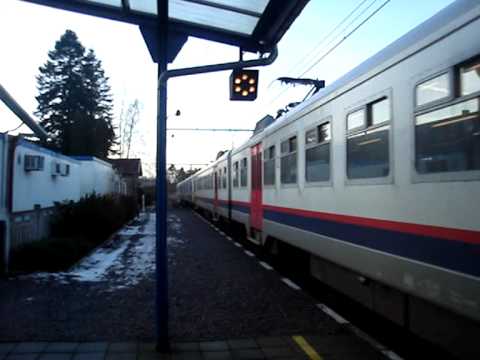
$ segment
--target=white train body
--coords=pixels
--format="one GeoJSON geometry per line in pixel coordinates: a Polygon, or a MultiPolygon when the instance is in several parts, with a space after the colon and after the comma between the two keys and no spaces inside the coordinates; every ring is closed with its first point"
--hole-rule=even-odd
{"type": "MultiPolygon", "coordinates": [[[[388,287],[394,293],[392,303],[403,302],[406,295],[440,306],[476,322],[480,319],[480,2],[464,0],[456,2],[278,120],[239,148],[231,151],[209,168],[180,184],[192,183],[194,203],[230,220],[244,224],[251,239],[263,245],[271,237],[310,252],[312,273],[333,286],[346,274],[342,269],[388,287]],[[203,175],[227,166],[228,188],[219,190],[219,197],[224,205],[213,208],[197,200],[207,195],[197,190],[196,184],[203,175]],[[235,184],[236,163],[240,169],[242,161],[247,161],[246,184],[235,184]],[[257,149],[261,151],[261,175],[254,168],[258,165],[252,155],[257,149]],[[265,184],[265,172],[274,168],[274,184],[265,184]],[[381,150],[383,154],[368,153],[368,146],[381,150]],[[328,264],[338,264],[338,270],[329,270],[328,264]],[[262,180],[259,188],[254,184],[258,175],[262,180]],[[314,160],[307,160],[307,151],[314,160]]],[[[380,287],[365,298],[351,289],[353,283],[344,279],[347,284],[336,286],[372,308],[376,297],[389,296],[380,287]]],[[[403,324],[406,310],[402,306],[393,305],[383,314],[403,324]]],[[[421,305],[413,304],[411,308],[423,309],[421,305]]],[[[214,203],[213,192],[208,195],[214,203]]]]}

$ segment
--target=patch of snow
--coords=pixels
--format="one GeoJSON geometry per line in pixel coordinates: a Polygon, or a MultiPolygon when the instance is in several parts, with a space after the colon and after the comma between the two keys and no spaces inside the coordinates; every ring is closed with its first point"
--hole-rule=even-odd
{"type": "Polygon", "coordinates": [[[69,275],[73,276],[79,281],[88,281],[92,282],[104,280],[105,275],[112,266],[119,261],[120,257],[126,250],[129,242],[125,240],[119,247],[110,251],[102,248],[98,250],[85,259],[75,268],[69,272],[69,275]]]}
{"type": "Polygon", "coordinates": [[[115,284],[112,288],[121,288],[135,285],[150,274],[152,274],[155,270],[155,237],[151,236],[145,236],[132,244],[127,253],[127,255],[122,262],[118,262],[113,265],[112,270],[122,275],[116,277],[115,284]]]}
{"type": "Polygon", "coordinates": [[[182,239],[172,236],[168,236],[167,239],[167,244],[169,245],[173,245],[173,246],[177,245],[181,245],[185,243],[186,242],[182,239]]]}
{"type": "MultiPolygon", "coordinates": [[[[106,282],[106,290],[111,291],[118,289],[122,289],[133,286],[154,273],[155,269],[155,214],[149,214],[148,220],[143,226],[128,226],[119,232],[120,235],[129,235],[120,237],[106,247],[101,247],[82,261],[74,268],[68,272],[58,273],[38,273],[27,276],[38,280],[53,281],[62,284],[70,284],[74,282],[106,282]],[[132,237],[132,235],[139,235],[139,237],[132,237]]],[[[184,240],[177,236],[167,236],[167,243],[170,249],[185,244],[184,240]]],[[[168,219],[169,225],[175,224],[180,230],[182,226],[181,218],[175,215],[169,215],[168,219]]],[[[174,261],[173,256],[168,259],[174,261]]]]}
{"type": "Polygon", "coordinates": [[[135,235],[139,233],[139,227],[137,226],[128,226],[122,229],[122,230],[118,232],[118,235],[125,236],[135,235]]]}

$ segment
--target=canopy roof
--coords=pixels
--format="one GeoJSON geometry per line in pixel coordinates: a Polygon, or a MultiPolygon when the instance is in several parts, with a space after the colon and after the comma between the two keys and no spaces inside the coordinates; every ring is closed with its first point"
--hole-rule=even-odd
{"type": "MultiPolygon", "coordinates": [[[[309,0],[169,0],[169,28],[169,62],[173,60],[183,45],[188,36],[192,36],[237,46],[246,51],[258,52],[266,52],[271,50],[278,42],[305,6],[309,0]]],[[[154,60],[158,60],[155,28],[157,20],[157,0],[23,0],[30,2],[125,22],[139,25],[150,52],[154,60]]]]}

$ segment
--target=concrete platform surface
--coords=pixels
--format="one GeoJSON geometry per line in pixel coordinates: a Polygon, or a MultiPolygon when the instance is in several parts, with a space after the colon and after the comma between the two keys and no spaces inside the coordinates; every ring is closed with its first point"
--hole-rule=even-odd
{"type": "Polygon", "coordinates": [[[115,360],[142,360],[157,359],[180,360],[228,360],[232,359],[245,360],[265,359],[332,360],[341,360],[384,359],[383,355],[377,352],[366,343],[350,334],[333,336],[285,336],[231,339],[195,342],[175,342],[171,344],[171,351],[167,353],[160,353],[156,351],[154,343],[138,342],[36,342],[0,343],[0,360],[115,360]]]}
{"type": "Polygon", "coordinates": [[[150,213],[145,223],[123,229],[114,242],[98,250],[92,261],[83,262],[82,272],[56,274],[39,274],[0,281],[0,360],[127,359],[217,360],[232,359],[379,359],[385,356],[367,342],[354,335],[345,324],[337,322],[320,309],[316,300],[215,226],[189,209],[173,209],[169,212],[168,247],[170,320],[169,327],[173,350],[168,354],[155,353],[154,338],[154,247],[155,215],[150,213]]]}

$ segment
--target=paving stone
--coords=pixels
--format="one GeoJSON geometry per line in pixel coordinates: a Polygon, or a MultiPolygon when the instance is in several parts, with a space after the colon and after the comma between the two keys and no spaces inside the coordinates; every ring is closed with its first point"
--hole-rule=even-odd
{"type": "Polygon", "coordinates": [[[254,339],[232,339],[227,341],[231,349],[241,349],[258,348],[258,344],[256,343],[254,339]]]}
{"type": "Polygon", "coordinates": [[[68,353],[44,353],[43,355],[42,353],[38,359],[39,360],[70,360],[73,356],[73,354],[72,353],[66,354],[68,353]]]}
{"type": "Polygon", "coordinates": [[[2,356],[7,353],[11,351],[15,346],[17,344],[13,343],[0,343],[0,356],[2,356]]]}
{"type": "Polygon", "coordinates": [[[115,352],[130,353],[134,353],[136,352],[138,347],[137,343],[131,342],[117,342],[115,343],[111,343],[108,348],[108,352],[115,352]]]}
{"type": "Polygon", "coordinates": [[[372,352],[353,353],[345,354],[331,355],[327,355],[327,357],[325,357],[325,360],[385,360],[386,358],[384,355],[379,352],[372,351],[372,352]]]}
{"type": "Polygon", "coordinates": [[[72,360],[104,360],[105,358],[105,353],[103,352],[90,352],[86,353],[78,353],[73,356],[72,360]]]}
{"type": "Polygon", "coordinates": [[[266,357],[270,359],[271,358],[282,358],[291,357],[295,356],[295,352],[289,347],[262,347],[262,350],[266,357]]]}
{"type": "Polygon", "coordinates": [[[47,344],[46,342],[22,342],[17,345],[12,351],[12,353],[16,354],[25,353],[39,353],[43,351],[46,348],[47,344]]]}
{"type": "Polygon", "coordinates": [[[167,360],[171,359],[171,358],[170,354],[166,354],[154,352],[145,352],[147,353],[142,353],[138,356],[138,360],[167,360]]]}
{"type": "Polygon", "coordinates": [[[228,345],[226,341],[212,341],[208,342],[200,342],[200,348],[201,350],[206,352],[219,351],[224,351],[228,350],[228,345]]]}
{"type": "Polygon", "coordinates": [[[198,342],[175,342],[177,343],[172,343],[171,348],[172,346],[172,351],[198,351],[200,350],[200,346],[198,342]]]}
{"type": "Polygon", "coordinates": [[[139,353],[143,353],[147,352],[149,353],[156,352],[156,343],[154,342],[150,342],[148,343],[139,343],[138,345],[138,349],[139,353]]]}
{"type": "Polygon", "coordinates": [[[284,347],[289,344],[288,339],[287,337],[262,337],[256,339],[257,343],[262,347],[284,347]]]}
{"type": "Polygon", "coordinates": [[[76,353],[81,353],[102,352],[102,353],[106,352],[108,345],[106,342],[88,342],[84,343],[80,343],[77,348],[76,353]]]}
{"type": "Polygon", "coordinates": [[[228,351],[214,351],[212,352],[204,352],[203,355],[204,359],[207,360],[229,360],[233,358],[233,355],[228,351]]]}
{"type": "Polygon", "coordinates": [[[62,353],[75,352],[79,344],[74,342],[56,342],[54,343],[49,343],[46,348],[44,352],[51,353],[62,353]]]}
{"type": "Polygon", "coordinates": [[[202,354],[199,352],[195,352],[189,351],[187,352],[174,352],[170,355],[170,359],[179,360],[203,360],[202,354]]]}
{"type": "Polygon", "coordinates": [[[39,354],[37,353],[33,353],[29,354],[13,354],[7,355],[6,360],[37,360],[39,356],[39,354]]]}
{"type": "Polygon", "coordinates": [[[310,341],[307,340],[314,349],[320,354],[336,354],[355,353],[368,352],[372,351],[372,347],[369,344],[353,335],[341,335],[337,336],[327,336],[319,338],[315,337],[309,337],[310,341]]]}
{"type": "Polygon", "coordinates": [[[106,360],[136,360],[137,356],[136,353],[110,353],[106,355],[106,360]]]}
{"type": "Polygon", "coordinates": [[[247,360],[264,359],[265,357],[262,351],[257,349],[242,349],[238,350],[234,350],[232,351],[234,359],[243,360],[247,360]]]}

